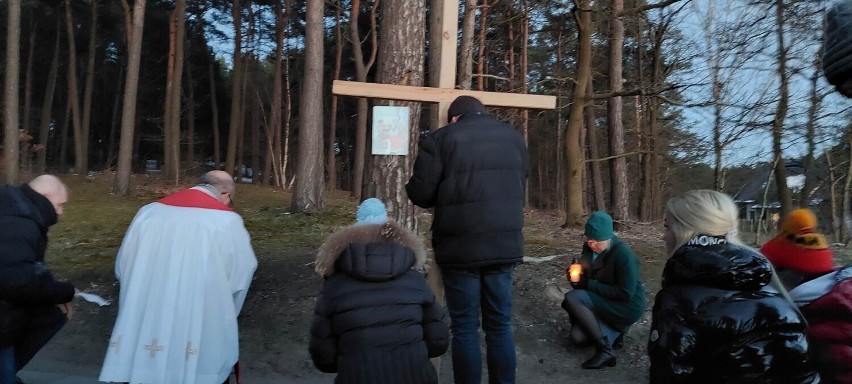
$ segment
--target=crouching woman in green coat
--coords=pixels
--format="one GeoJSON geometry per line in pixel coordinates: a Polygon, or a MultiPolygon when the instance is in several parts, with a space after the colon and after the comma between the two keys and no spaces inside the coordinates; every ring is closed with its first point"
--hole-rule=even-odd
{"type": "Polygon", "coordinates": [[[644,311],[646,303],[644,287],[639,277],[639,262],[630,247],[614,235],[612,218],[604,212],[597,211],[590,216],[585,226],[585,241],[579,263],[583,266],[579,281],[571,282],[573,289],[566,293],[562,306],[569,314],[571,323],[570,340],[578,346],[594,345],[596,353],[581,365],[585,369],[598,369],[606,366],[613,367],[617,362],[612,348],[620,349],[623,336],[627,329],[640,318],[644,311]]]}

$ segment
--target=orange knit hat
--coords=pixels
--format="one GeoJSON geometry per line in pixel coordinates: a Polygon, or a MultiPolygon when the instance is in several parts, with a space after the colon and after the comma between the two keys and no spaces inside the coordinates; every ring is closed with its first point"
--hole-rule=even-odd
{"type": "Polygon", "coordinates": [[[816,215],[810,209],[796,209],[788,214],[783,223],[779,235],[765,243],[760,250],[775,267],[781,269],[790,269],[809,274],[814,274],[827,272],[833,269],[832,253],[828,248],[828,244],[825,237],[816,231],[817,227],[816,215]]]}
{"type": "Polygon", "coordinates": [[[814,213],[810,209],[800,208],[789,213],[782,223],[782,233],[793,234],[815,232],[817,224],[817,219],[814,213]]]}

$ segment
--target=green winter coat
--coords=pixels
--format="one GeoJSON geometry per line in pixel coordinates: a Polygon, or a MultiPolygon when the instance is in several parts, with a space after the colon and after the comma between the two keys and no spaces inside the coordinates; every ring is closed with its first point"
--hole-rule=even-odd
{"type": "Polygon", "coordinates": [[[592,262],[592,250],[584,243],[581,260],[584,275],[589,277],[587,290],[593,303],[595,315],[616,329],[625,329],[639,319],[645,310],[646,304],[644,285],[640,280],[638,259],[629,246],[614,236],[610,242],[610,246],[592,262]]]}

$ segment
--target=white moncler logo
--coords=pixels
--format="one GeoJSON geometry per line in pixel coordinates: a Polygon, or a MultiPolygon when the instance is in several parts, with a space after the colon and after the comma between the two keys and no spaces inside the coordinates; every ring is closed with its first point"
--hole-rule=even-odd
{"type": "Polygon", "coordinates": [[[704,235],[700,235],[695,237],[688,241],[687,245],[691,245],[706,246],[720,244],[726,244],[729,242],[723,237],[712,236],[704,235]]]}

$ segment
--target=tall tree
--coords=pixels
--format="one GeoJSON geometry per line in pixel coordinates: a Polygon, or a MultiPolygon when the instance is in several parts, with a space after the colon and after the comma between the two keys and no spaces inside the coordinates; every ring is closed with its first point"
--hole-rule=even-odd
{"type": "Polygon", "coordinates": [[[136,120],[136,107],[140,64],[146,0],[136,0],[133,7],[132,12],[126,0],[121,0],[125,15],[128,55],[123,100],[121,127],[120,143],[117,169],[115,179],[114,193],[121,196],[128,195],[130,188],[131,164],[133,153],[134,125],[136,120]]]}
{"type": "Polygon", "coordinates": [[[460,51],[459,60],[458,81],[460,88],[470,90],[472,85],[473,65],[473,48],[475,33],[475,27],[477,4],[478,0],[464,0],[464,13],[461,31],[460,51]]]}
{"type": "MultiPolygon", "coordinates": [[[[35,20],[33,8],[31,8],[30,14],[28,51],[25,69],[23,115],[21,132],[24,137],[28,136],[32,136],[30,132],[30,116],[32,99],[33,61],[36,49],[35,48],[37,32],[37,24],[35,20]]],[[[30,159],[29,150],[31,145],[25,143],[19,138],[21,142],[20,151],[21,165],[24,166],[27,172],[31,173],[32,169],[30,159]]]]}
{"type": "Polygon", "coordinates": [[[322,158],[323,148],[323,103],[322,99],[323,79],[323,55],[324,51],[323,42],[324,27],[323,20],[325,5],[323,1],[314,1],[307,4],[307,10],[305,40],[305,65],[301,90],[299,109],[299,153],[298,157],[296,182],[293,193],[291,211],[305,213],[316,213],[323,207],[323,179],[324,175],[322,158]]]}
{"type": "Polygon", "coordinates": [[[38,152],[37,169],[40,174],[46,172],[46,163],[48,146],[49,130],[52,118],[51,113],[52,111],[58,73],[60,51],[61,23],[61,19],[57,16],[55,33],[53,54],[44,93],[40,123],[38,142],[43,146],[42,150],[38,152]]]}
{"type": "Polygon", "coordinates": [[[184,66],[185,8],[186,0],[177,0],[174,9],[169,18],[169,31],[170,41],[167,67],[168,69],[167,76],[163,123],[164,127],[164,174],[166,178],[173,180],[177,183],[180,173],[180,126],[182,77],[184,66]]]}
{"type": "Polygon", "coordinates": [[[18,180],[19,166],[18,162],[19,156],[19,100],[18,96],[20,52],[20,28],[21,6],[20,0],[9,0],[7,4],[8,12],[7,20],[6,59],[6,65],[4,89],[4,131],[5,175],[7,184],[15,184],[18,180]]]}
{"type": "Polygon", "coordinates": [[[566,184],[565,192],[566,205],[566,216],[563,226],[576,226],[581,224],[583,213],[583,193],[582,188],[583,156],[580,139],[580,134],[583,124],[583,112],[586,102],[586,92],[591,75],[592,47],[592,26],[590,0],[573,0],[575,6],[572,11],[577,27],[578,35],[577,58],[575,82],[565,138],[565,145],[566,163],[564,180],[566,184]]]}
{"type": "MultiPolygon", "coordinates": [[[[332,95],[328,137],[327,158],[328,190],[334,190],[337,186],[337,167],[335,159],[336,151],[336,141],[338,98],[336,95],[332,95]]],[[[341,69],[344,38],[341,25],[342,23],[342,8],[340,0],[337,0],[335,8],[335,60],[333,76],[333,80],[339,80],[341,69]]]]}
{"type": "Polygon", "coordinates": [[[775,179],[778,196],[778,200],[781,205],[781,217],[785,217],[792,209],[792,198],[787,183],[786,165],[783,154],[782,140],[789,103],[789,74],[787,70],[787,46],[785,38],[785,17],[784,13],[785,5],[784,0],[775,0],[775,33],[778,52],[777,59],[777,73],[779,80],[779,96],[772,125],[772,146],[775,159],[775,179]]]}
{"type": "MultiPolygon", "coordinates": [[[[359,28],[360,0],[352,0],[349,25],[356,73],[356,81],[366,82],[368,72],[375,62],[378,47],[376,29],[376,11],[381,1],[375,0],[372,6],[371,19],[371,31],[372,41],[369,59],[365,63],[359,28]]],[[[353,170],[351,196],[360,201],[362,196],[362,192],[366,153],[368,102],[367,98],[358,98],[355,140],[354,171],[353,170]]]]}
{"type": "MultiPolygon", "coordinates": [[[[403,0],[386,0],[383,4],[380,46],[378,74],[380,83],[414,86],[424,85],[425,37],[426,11],[424,2],[410,2],[403,0]]],[[[387,204],[389,216],[399,223],[409,228],[416,228],[416,219],[414,213],[414,205],[410,202],[404,189],[404,184],[412,175],[414,156],[376,156],[373,161],[371,180],[376,186],[377,196],[387,204]]],[[[395,102],[384,104],[409,108],[409,154],[416,153],[421,108],[418,102],[395,102]]]]}
{"type": "Polygon", "coordinates": [[[612,0],[611,9],[609,47],[609,65],[608,78],[611,95],[607,104],[607,121],[609,132],[610,155],[612,156],[610,171],[611,181],[611,208],[613,219],[617,224],[629,220],[629,192],[627,172],[627,161],[624,155],[625,149],[623,119],[623,102],[620,94],[623,89],[623,65],[622,61],[624,48],[624,37],[625,31],[622,13],[624,6],[624,0],[612,0]]]}
{"type": "Polygon", "coordinates": [[[98,0],[91,0],[91,18],[89,30],[89,41],[87,57],[86,79],[84,91],[82,116],[81,125],[81,143],[80,145],[83,155],[79,172],[85,175],[88,171],[89,135],[91,128],[92,95],[94,87],[95,61],[97,45],[98,0]]]}
{"type": "Polygon", "coordinates": [[[234,43],[233,52],[232,87],[231,112],[226,157],[226,166],[225,171],[231,173],[236,170],[237,152],[237,148],[239,133],[242,128],[242,115],[240,112],[243,104],[241,87],[243,74],[242,41],[242,28],[241,5],[240,0],[232,0],[232,15],[234,27],[234,43]]]}
{"type": "Polygon", "coordinates": [[[69,49],[67,75],[68,90],[67,90],[69,103],[71,110],[71,122],[73,129],[75,157],[75,172],[83,175],[84,157],[88,155],[83,152],[83,142],[79,100],[78,95],[77,72],[77,61],[76,54],[75,31],[71,4],[71,0],[65,0],[66,22],[67,36],[69,49]]]}

